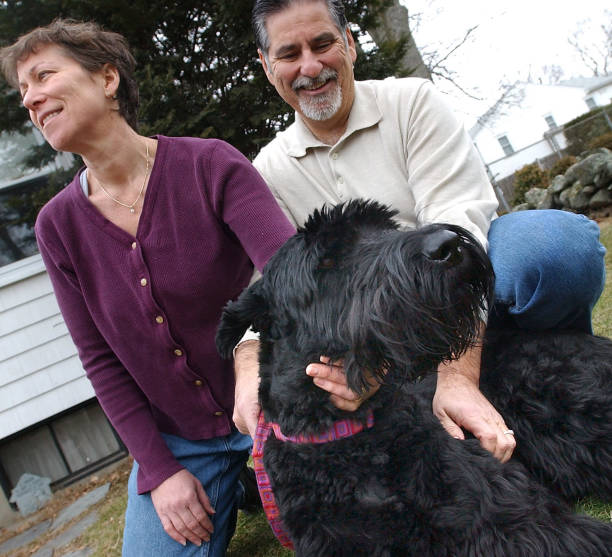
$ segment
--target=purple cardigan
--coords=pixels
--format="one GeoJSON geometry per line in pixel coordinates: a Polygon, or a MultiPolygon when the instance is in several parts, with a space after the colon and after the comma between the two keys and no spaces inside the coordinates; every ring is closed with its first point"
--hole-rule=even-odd
{"type": "Polygon", "coordinates": [[[248,283],[255,265],[261,270],[271,255],[295,232],[254,167],[238,151],[223,141],[158,136],[158,147],[135,238],[109,221],[92,205],[82,191],[78,176],[42,209],[36,223],[37,240],[60,307],[84,367],[103,408],[139,466],[138,492],[149,491],[182,468],[167,448],[160,431],[192,439],[205,439],[228,434],[232,426],[234,380],[232,362],[220,360],[213,341],[223,305],[237,296],[248,283]]]}

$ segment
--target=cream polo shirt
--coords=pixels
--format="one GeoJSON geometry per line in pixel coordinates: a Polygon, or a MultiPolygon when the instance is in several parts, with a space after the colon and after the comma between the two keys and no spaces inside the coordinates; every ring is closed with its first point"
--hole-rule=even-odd
{"type": "Polygon", "coordinates": [[[294,123],[261,150],[254,162],[286,214],[295,225],[303,224],[311,212],[326,203],[332,205],[355,198],[374,199],[399,211],[396,219],[405,227],[415,227],[436,222],[458,224],[472,232],[486,248],[490,221],[494,218],[498,203],[483,166],[464,127],[453,114],[430,81],[417,78],[390,79],[356,82],[355,97],[345,132],[335,145],[329,146],[316,139],[297,113],[294,123]]]}

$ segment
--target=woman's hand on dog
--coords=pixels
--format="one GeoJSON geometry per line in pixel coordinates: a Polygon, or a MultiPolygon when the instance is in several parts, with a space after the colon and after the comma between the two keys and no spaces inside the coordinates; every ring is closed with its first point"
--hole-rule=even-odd
{"type": "Polygon", "coordinates": [[[151,491],[151,496],[154,507],[167,534],[174,540],[184,546],[188,540],[199,547],[203,541],[209,541],[214,528],[209,516],[215,512],[200,481],[187,470],[183,469],[168,478],[157,487],[151,491]]]}
{"type": "Polygon", "coordinates": [[[371,387],[365,394],[361,395],[357,394],[348,387],[342,359],[335,361],[325,356],[320,356],[320,363],[313,363],[308,365],[306,369],[306,373],[313,378],[314,384],[330,393],[330,400],[338,409],[349,411],[354,411],[358,409],[363,402],[375,394],[381,385],[373,379],[370,383],[371,387]]]}
{"type": "Polygon", "coordinates": [[[475,345],[456,361],[441,364],[438,369],[437,386],[432,405],[434,413],[449,434],[458,439],[466,439],[462,427],[473,434],[480,442],[482,446],[502,462],[509,461],[516,445],[515,436],[504,432],[510,431],[503,418],[481,392],[478,386],[480,374],[480,360],[481,352],[480,345],[475,345]]]}
{"type": "Polygon", "coordinates": [[[260,411],[260,407],[258,399],[259,373],[258,355],[259,351],[259,340],[249,340],[241,343],[236,347],[234,356],[235,390],[234,410],[232,417],[237,429],[242,433],[254,437],[260,411]]]}

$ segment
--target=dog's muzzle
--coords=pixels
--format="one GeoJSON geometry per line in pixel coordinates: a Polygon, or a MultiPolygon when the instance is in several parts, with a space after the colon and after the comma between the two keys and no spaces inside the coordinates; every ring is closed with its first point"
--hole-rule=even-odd
{"type": "Polygon", "coordinates": [[[444,229],[438,229],[426,235],[423,241],[422,253],[431,261],[443,263],[456,264],[460,262],[462,258],[460,239],[456,233],[450,230],[444,229]]]}

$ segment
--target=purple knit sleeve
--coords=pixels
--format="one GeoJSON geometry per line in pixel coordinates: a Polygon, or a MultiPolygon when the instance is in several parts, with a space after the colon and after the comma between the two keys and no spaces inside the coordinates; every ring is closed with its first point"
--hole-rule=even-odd
{"type": "Polygon", "coordinates": [[[226,143],[218,141],[210,161],[210,173],[208,184],[213,205],[215,210],[238,238],[250,259],[259,270],[263,269],[268,260],[288,238],[295,234],[295,229],[278,205],[262,177],[249,161],[236,149],[226,143]]]}
{"type": "Polygon", "coordinates": [[[48,205],[41,213],[36,223],[36,234],[38,245],[55,293],[62,315],[78,351],[83,366],[103,409],[131,454],[139,464],[139,474],[138,489],[140,493],[149,491],[182,468],[170,451],[160,434],[155,423],[146,397],[115,355],[99,332],[88,310],[76,277],[70,266],[68,255],[64,253],[50,214],[51,210],[48,205]]]}

